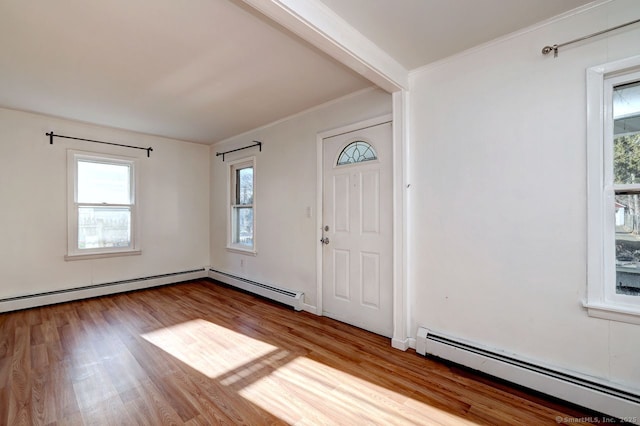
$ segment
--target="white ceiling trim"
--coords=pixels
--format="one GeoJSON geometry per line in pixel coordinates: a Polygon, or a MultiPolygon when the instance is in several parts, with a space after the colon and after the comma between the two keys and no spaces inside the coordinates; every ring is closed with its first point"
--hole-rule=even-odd
{"type": "Polygon", "coordinates": [[[338,15],[325,5],[317,0],[242,0],[246,3],[266,16],[299,36],[316,47],[377,85],[387,91],[392,92],[402,89],[408,89],[409,79],[407,70],[398,62],[350,25],[338,15]]]}

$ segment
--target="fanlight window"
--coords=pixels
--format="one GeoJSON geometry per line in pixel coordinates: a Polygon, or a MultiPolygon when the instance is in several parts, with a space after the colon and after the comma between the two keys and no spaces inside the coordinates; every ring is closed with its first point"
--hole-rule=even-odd
{"type": "Polygon", "coordinates": [[[345,147],[339,156],[337,163],[338,166],[373,160],[377,160],[377,155],[373,147],[365,141],[355,141],[345,147]]]}

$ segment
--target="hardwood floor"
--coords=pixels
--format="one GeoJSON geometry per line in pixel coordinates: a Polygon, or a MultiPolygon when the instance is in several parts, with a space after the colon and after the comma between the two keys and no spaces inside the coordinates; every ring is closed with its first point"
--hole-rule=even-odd
{"type": "Polygon", "coordinates": [[[119,425],[300,424],[381,425],[404,424],[558,424],[557,418],[572,424],[593,415],[420,356],[411,350],[404,352],[392,349],[387,339],[329,319],[300,312],[206,281],[201,281],[9,313],[0,314],[0,425],[108,424],[119,425]]]}

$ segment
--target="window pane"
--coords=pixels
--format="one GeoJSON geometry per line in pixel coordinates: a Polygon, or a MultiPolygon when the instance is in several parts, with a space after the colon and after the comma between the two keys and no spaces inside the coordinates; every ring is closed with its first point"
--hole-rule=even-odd
{"type": "Polygon", "coordinates": [[[131,212],[129,207],[80,207],[78,219],[78,249],[131,247],[131,212]]]}
{"type": "Polygon", "coordinates": [[[377,156],[372,146],[366,142],[362,141],[355,141],[345,147],[339,156],[337,165],[343,165],[378,159],[377,156]]]}
{"type": "Polygon", "coordinates": [[[640,295],[640,237],[638,233],[640,222],[640,195],[636,194],[624,195],[617,194],[615,198],[616,252],[616,294],[640,295]]]}
{"type": "Polygon", "coordinates": [[[235,222],[234,237],[234,243],[244,245],[251,247],[253,246],[253,207],[234,207],[235,222]]]}
{"type": "Polygon", "coordinates": [[[629,184],[640,183],[640,82],[634,82],[634,83],[622,85],[614,88],[613,99],[614,139],[614,182],[617,184],[629,184]]]}
{"type": "Polygon", "coordinates": [[[77,195],[79,203],[98,203],[121,204],[129,204],[131,201],[130,186],[130,166],[121,164],[107,164],[103,163],[79,160],[77,164],[78,170],[78,191],[77,195]]]}
{"type": "Polygon", "coordinates": [[[249,204],[253,204],[253,167],[247,167],[249,168],[236,169],[236,204],[246,205],[249,204]]]}

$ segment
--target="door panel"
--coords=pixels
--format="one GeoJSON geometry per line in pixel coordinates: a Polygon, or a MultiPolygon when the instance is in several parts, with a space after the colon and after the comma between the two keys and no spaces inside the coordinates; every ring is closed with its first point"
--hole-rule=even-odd
{"type": "Polygon", "coordinates": [[[349,232],[350,213],[349,180],[349,174],[343,175],[334,176],[333,182],[334,192],[334,202],[333,204],[335,207],[333,212],[335,232],[349,232]]]}
{"type": "Polygon", "coordinates": [[[323,289],[322,296],[323,314],[382,335],[390,337],[392,333],[392,187],[391,123],[379,125],[329,138],[323,139],[323,222],[328,229],[324,233],[328,243],[323,246],[323,289]],[[359,144],[357,149],[344,149],[357,141],[363,141],[372,146],[378,158],[372,159],[366,144],[359,144]],[[339,156],[345,150],[354,162],[337,166],[339,156]],[[358,152],[365,150],[367,154],[359,157],[358,152]],[[366,161],[357,162],[358,157],[366,161]]]}
{"type": "Polygon", "coordinates": [[[362,300],[363,304],[378,309],[380,308],[380,271],[380,256],[376,253],[361,253],[361,266],[360,264],[361,274],[362,300]]]}
{"type": "Polygon", "coordinates": [[[349,301],[350,297],[350,252],[346,250],[333,249],[334,273],[334,281],[333,285],[334,289],[334,297],[342,300],[349,301]]]}
{"type": "Polygon", "coordinates": [[[362,183],[361,206],[361,232],[379,234],[380,203],[379,171],[375,170],[375,171],[366,172],[361,175],[362,183]]]}

